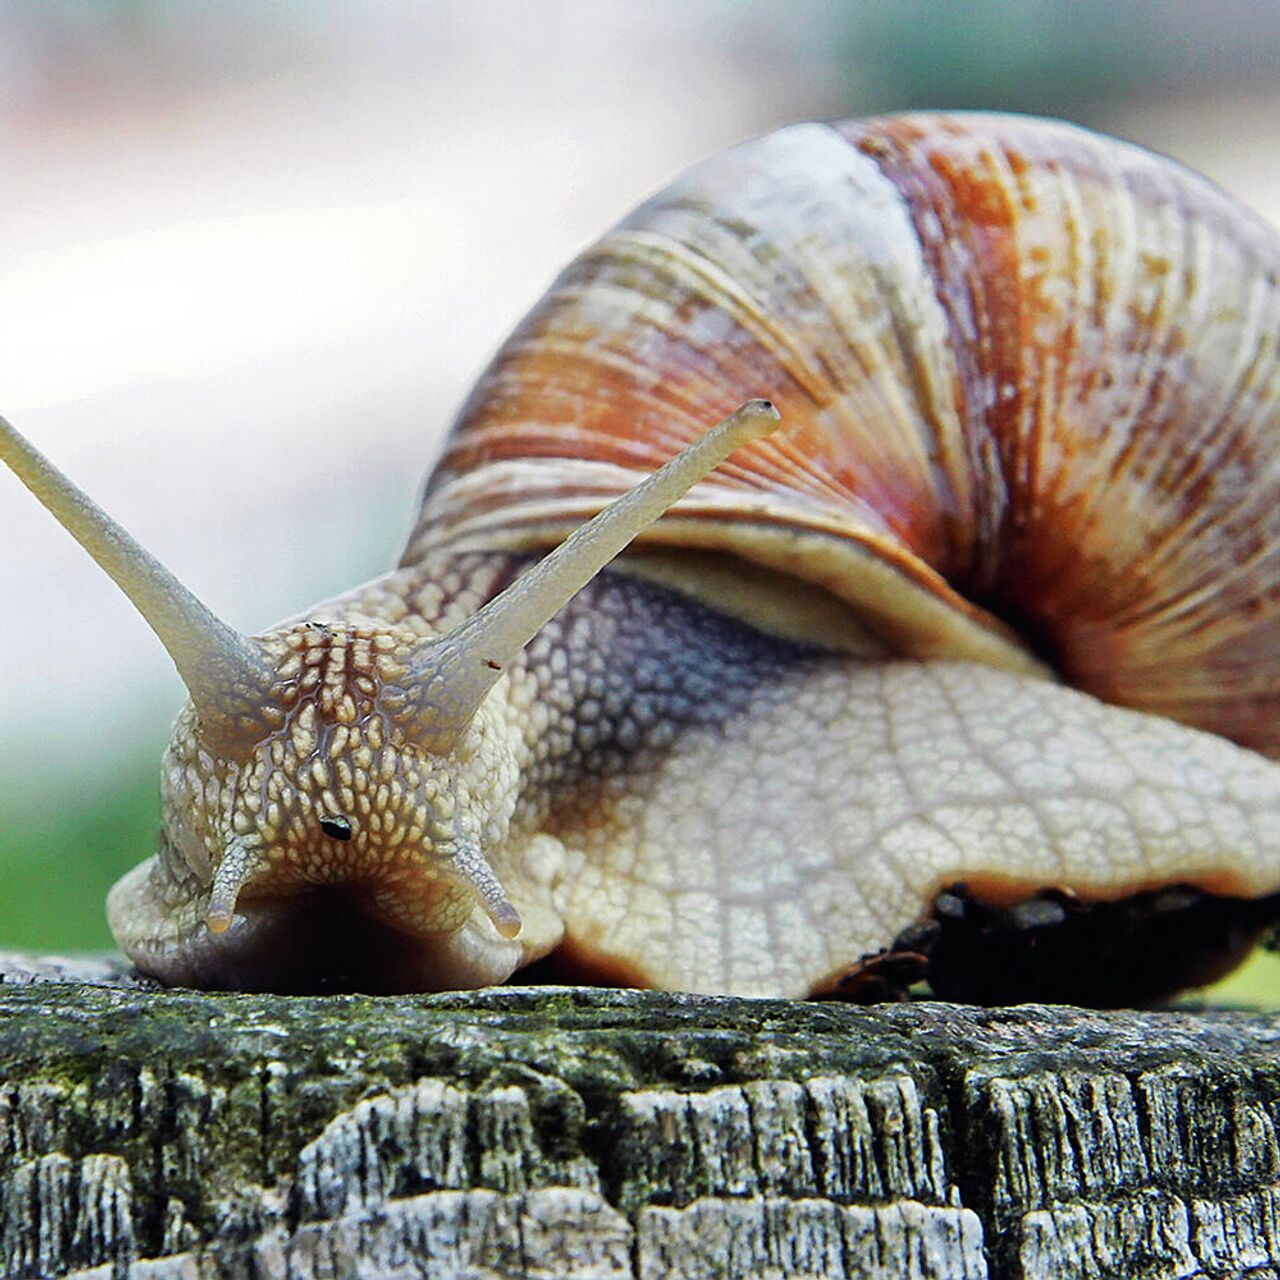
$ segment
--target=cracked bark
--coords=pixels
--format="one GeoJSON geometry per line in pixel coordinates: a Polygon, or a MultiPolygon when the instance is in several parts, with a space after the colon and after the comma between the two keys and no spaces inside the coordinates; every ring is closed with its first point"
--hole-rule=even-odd
{"type": "Polygon", "coordinates": [[[567,1280],[821,1278],[1280,1277],[1280,1017],[1224,1012],[1098,1014],[1036,1005],[998,1011],[933,1003],[865,1008],[594,989],[510,988],[436,997],[294,999],[163,991],[126,979],[108,964],[46,965],[0,956],[0,1275],[186,1280],[347,1277],[567,1280]]]}

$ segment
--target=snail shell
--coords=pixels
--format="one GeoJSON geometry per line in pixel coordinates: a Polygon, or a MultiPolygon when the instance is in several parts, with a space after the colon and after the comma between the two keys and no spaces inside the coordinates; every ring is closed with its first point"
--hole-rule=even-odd
{"type": "Polygon", "coordinates": [[[442,546],[538,547],[554,542],[755,390],[777,404],[788,430],[735,457],[642,537],[651,543],[723,552],[809,582],[844,600],[901,654],[973,659],[1024,671],[1035,654],[1079,690],[1209,730],[1273,756],[1280,747],[1280,432],[1277,427],[1280,242],[1275,231],[1205,180],[1150,152],[1064,124],[1009,115],[925,115],[788,127],[700,165],[642,206],[568,268],[503,347],[474,390],[430,485],[404,564],[442,546]]]}
{"type": "Polygon", "coordinates": [[[159,852],[112,890],[108,916],[138,966],[172,982],[284,989],[420,989],[494,982],[539,961],[561,975],[709,991],[787,995],[849,990],[847,975],[898,986],[902,957],[924,957],[936,990],[987,999],[1058,996],[1107,1003],[1156,996],[1231,966],[1280,910],[1280,606],[1276,334],[1280,331],[1280,237],[1204,179],[1132,146],[1054,122],[998,115],[917,115],[783,129],[695,167],[573,262],[500,350],[459,415],[399,569],[252,639],[226,627],[2,422],[0,453],[132,596],[173,656],[192,696],[165,758],[166,819],[159,852]],[[1005,925],[1035,946],[1002,950],[1005,925]],[[603,567],[638,535],[640,552],[603,567]]]}

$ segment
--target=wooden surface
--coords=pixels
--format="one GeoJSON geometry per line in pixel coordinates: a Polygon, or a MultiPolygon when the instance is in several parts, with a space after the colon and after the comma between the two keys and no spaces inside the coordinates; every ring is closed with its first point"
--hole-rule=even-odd
{"type": "Polygon", "coordinates": [[[1176,1277],[1280,1277],[1280,1017],[1225,1012],[1105,1014],[1031,1005],[998,1011],[940,1004],[858,1007],[567,988],[506,988],[437,997],[289,999],[158,990],[121,978],[109,963],[62,966],[0,955],[0,1275],[188,1280],[223,1277],[617,1280],[779,1278],[1176,1277]]]}

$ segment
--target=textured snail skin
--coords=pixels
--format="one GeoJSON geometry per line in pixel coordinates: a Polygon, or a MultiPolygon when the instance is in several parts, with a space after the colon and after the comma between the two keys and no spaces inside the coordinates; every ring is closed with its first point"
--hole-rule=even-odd
{"type": "MultiPolygon", "coordinates": [[[[817,988],[920,916],[939,887],[959,878],[1006,902],[1053,883],[1104,899],[1163,882],[1199,883],[1215,891],[1250,896],[1273,891],[1280,876],[1280,781],[1275,764],[1215,736],[1101,702],[1050,682],[963,662],[865,661],[777,640],[662,589],[606,571],[550,622],[489,696],[472,749],[477,796],[494,809],[485,849],[525,924],[519,939],[504,941],[468,903],[419,932],[405,918],[378,946],[373,972],[342,941],[372,910],[357,884],[342,886],[352,921],[323,916],[333,934],[308,950],[306,879],[342,881],[343,846],[308,829],[303,841],[317,861],[310,874],[290,879],[291,855],[240,904],[236,928],[215,938],[202,925],[206,887],[181,858],[146,864],[112,892],[111,923],[139,967],[171,981],[205,986],[324,988],[325,979],[382,991],[496,982],[561,943],[584,976],[677,989],[799,995],[817,988]]],[[[318,617],[400,615],[401,626],[441,610],[441,581],[461,586],[447,604],[445,623],[479,603],[514,566],[507,557],[473,556],[426,563],[315,611],[318,617]]],[[[178,779],[194,767],[181,721],[166,763],[166,831],[176,834],[198,809],[178,779]]],[[[376,877],[390,904],[430,907],[419,888],[376,877]]],[[[351,851],[373,863],[377,840],[351,851]]],[[[359,814],[359,791],[337,802],[359,814]]]]}
{"type": "Polygon", "coordinates": [[[266,685],[260,713],[184,711],[164,762],[165,826],[159,854],[120,882],[108,903],[113,931],[139,967],[169,981],[228,988],[416,990],[495,982],[551,952],[577,976],[699,991],[797,996],[833,988],[842,973],[923,917],[940,889],[960,880],[985,901],[1011,904],[1049,887],[1103,902],[1177,883],[1249,899],[1280,892],[1280,607],[1276,336],[1280,331],[1280,237],[1204,180],[1134,147],[1049,121],[959,114],[790,127],[705,162],[653,198],[573,263],[502,348],[461,412],[400,569],[260,638],[266,685]],[[741,449],[640,537],[645,552],[601,572],[496,672],[465,731],[423,735],[424,707],[454,696],[437,682],[409,695],[420,645],[459,626],[565,536],[751,395],[775,401],[785,429],[741,449]],[[350,839],[326,835],[321,817],[350,817],[350,839]]]}

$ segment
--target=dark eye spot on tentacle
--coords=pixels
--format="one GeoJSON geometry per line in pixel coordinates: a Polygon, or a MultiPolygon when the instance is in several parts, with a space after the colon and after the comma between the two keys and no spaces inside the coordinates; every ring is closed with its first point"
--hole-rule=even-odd
{"type": "Polygon", "coordinates": [[[346,841],[350,839],[353,833],[353,826],[351,820],[344,815],[328,815],[319,818],[319,825],[324,833],[334,839],[341,841],[346,841]]]}

